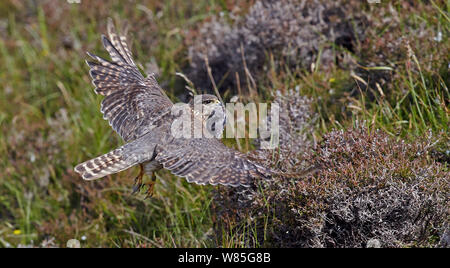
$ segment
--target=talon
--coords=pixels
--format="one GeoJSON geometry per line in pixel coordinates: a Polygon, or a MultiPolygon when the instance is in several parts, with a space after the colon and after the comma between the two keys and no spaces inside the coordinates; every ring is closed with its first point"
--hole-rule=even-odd
{"type": "Polygon", "coordinates": [[[134,183],[136,184],[133,186],[132,193],[130,194],[136,194],[141,189],[143,185],[141,184],[134,183]]]}
{"type": "Polygon", "coordinates": [[[155,173],[152,173],[151,180],[150,182],[146,184],[148,187],[147,191],[146,192],[146,197],[143,199],[145,200],[153,196],[154,192],[154,187],[156,179],[156,177],[155,173]]]}
{"type": "Polygon", "coordinates": [[[132,189],[132,194],[134,194],[140,191],[140,190],[143,186],[143,182],[144,170],[142,164],[140,164],[140,171],[138,175],[134,180],[133,191],[132,189]]]}
{"type": "Polygon", "coordinates": [[[151,182],[147,184],[148,188],[146,192],[146,195],[144,199],[145,200],[153,196],[154,192],[154,185],[155,183],[153,182],[151,182]]]}

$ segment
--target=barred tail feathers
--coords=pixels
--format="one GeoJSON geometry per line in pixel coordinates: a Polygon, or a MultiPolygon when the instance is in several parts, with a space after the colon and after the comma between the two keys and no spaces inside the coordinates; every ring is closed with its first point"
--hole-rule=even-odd
{"type": "Polygon", "coordinates": [[[82,176],[84,180],[93,180],[98,179],[111,174],[117,173],[130,167],[134,165],[134,163],[130,163],[124,159],[122,153],[123,149],[119,148],[108,153],[77,165],[74,170],[82,176]]]}

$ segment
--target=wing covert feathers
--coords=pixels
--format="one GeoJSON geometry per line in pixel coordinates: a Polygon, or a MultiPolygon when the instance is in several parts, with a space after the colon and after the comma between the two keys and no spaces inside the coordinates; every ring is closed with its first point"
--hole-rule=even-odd
{"type": "Polygon", "coordinates": [[[264,167],[248,159],[246,155],[237,151],[227,147],[217,139],[211,139],[201,138],[188,140],[178,139],[172,144],[167,146],[157,154],[156,160],[162,164],[164,168],[169,170],[175,175],[185,177],[188,182],[192,182],[203,185],[208,184],[216,185],[219,184],[229,186],[250,186],[256,178],[268,178],[274,173],[269,169],[264,167]]]}

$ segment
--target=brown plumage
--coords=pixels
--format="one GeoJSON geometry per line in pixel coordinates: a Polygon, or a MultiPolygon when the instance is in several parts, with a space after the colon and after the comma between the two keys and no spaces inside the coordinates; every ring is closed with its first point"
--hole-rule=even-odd
{"type": "Polygon", "coordinates": [[[110,174],[116,173],[129,167],[129,163],[128,163],[122,159],[122,151],[124,151],[120,148],[103,155],[80,164],[76,166],[75,171],[82,175],[85,180],[92,180],[103,177],[110,174]]]}
{"type": "MultiPolygon", "coordinates": [[[[219,184],[233,186],[249,186],[254,179],[260,177],[267,177],[274,173],[271,170],[253,162],[244,154],[227,147],[215,138],[174,138],[171,131],[172,122],[180,117],[171,113],[173,104],[158,84],[153,75],[144,78],[133,61],[131,53],[126,41],[125,35],[118,35],[111,20],[108,21],[107,29],[109,38],[102,36],[102,42],[111,57],[111,61],[106,60],[92,54],[87,54],[96,61],[87,61],[96,93],[105,96],[101,106],[101,112],[111,126],[127,143],[123,146],[111,152],[75,166],[75,170],[86,180],[97,179],[126,169],[139,164],[145,173],[150,174],[163,166],[174,174],[185,178],[190,182],[201,184],[219,184]]],[[[224,107],[216,97],[211,95],[201,95],[201,106],[212,108],[224,107]]],[[[142,175],[136,177],[137,185],[141,185],[142,175]]]]}

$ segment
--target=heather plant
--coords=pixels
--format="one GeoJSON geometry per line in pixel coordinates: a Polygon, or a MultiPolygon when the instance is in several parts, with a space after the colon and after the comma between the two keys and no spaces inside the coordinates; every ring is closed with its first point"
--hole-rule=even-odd
{"type": "Polygon", "coordinates": [[[225,90],[229,88],[235,90],[237,85],[242,86],[251,82],[249,76],[263,74],[268,67],[266,63],[269,54],[274,59],[274,63],[279,66],[286,64],[292,68],[297,67],[308,69],[329,69],[338,62],[345,65],[349,63],[349,55],[345,51],[353,52],[357,42],[363,38],[368,18],[359,10],[361,5],[354,1],[328,1],[312,0],[304,1],[284,0],[280,1],[264,0],[255,2],[244,18],[238,18],[232,13],[228,16],[214,17],[200,28],[197,38],[193,41],[188,50],[190,61],[188,75],[195,85],[205,90],[213,88],[204,61],[207,56],[214,80],[225,90]]]}
{"type": "Polygon", "coordinates": [[[449,176],[448,165],[435,161],[430,154],[437,141],[432,135],[426,136],[423,140],[410,142],[392,137],[379,130],[374,130],[359,125],[347,130],[337,130],[324,135],[322,142],[305,156],[305,161],[316,168],[314,173],[295,179],[287,179],[275,178],[257,183],[253,188],[236,190],[222,189],[217,193],[215,199],[218,204],[215,208],[219,216],[216,222],[216,227],[221,234],[223,229],[234,235],[220,238],[224,245],[238,243],[242,246],[299,247],[370,247],[375,241],[383,247],[430,247],[442,245],[449,218],[449,176]]]}
{"type": "MultiPolygon", "coordinates": [[[[276,158],[276,165],[283,170],[290,170],[302,163],[297,156],[309,151],[313,146],[313,141],[312,136],[317,118],[317,114],[312,111],[312,99],[300,94],[300,89],[298,85],[295,89],[281,90],[276,90],[274,100],[271,102],[279,105],[279,147],[274,150],[262,150],[260,144],[264,141],[268,142],[272,137],[268,136],[265,140],[260,136],[253,142],[258,149],[250,153],[262,161],[267,165],[274,165],[273,159],[276,158]]],[[[270,126],[272,118],[269,113],[267,120],[270,126]]]]}

